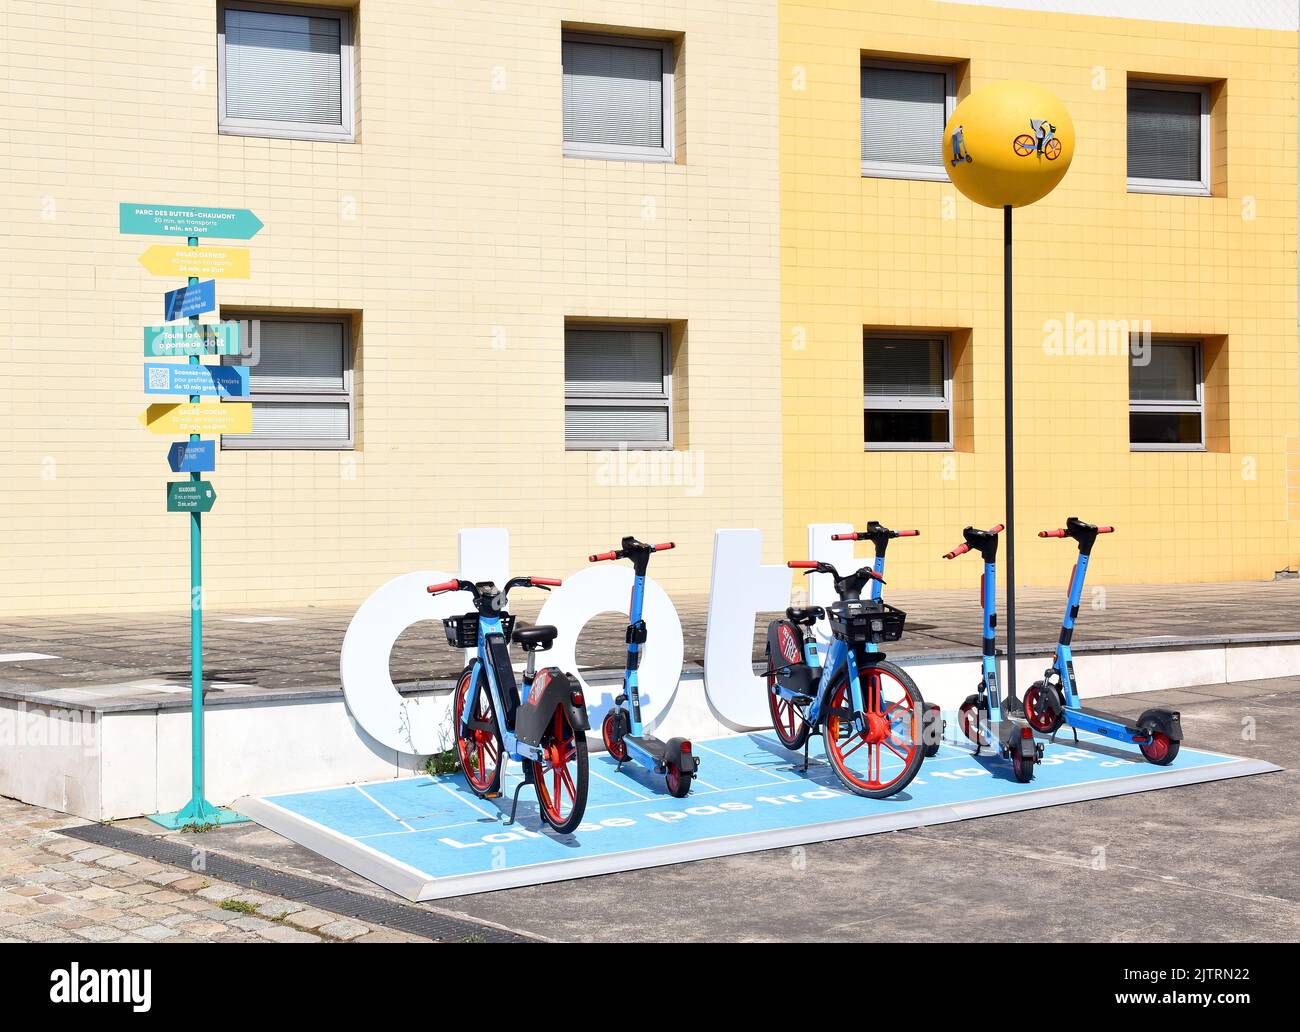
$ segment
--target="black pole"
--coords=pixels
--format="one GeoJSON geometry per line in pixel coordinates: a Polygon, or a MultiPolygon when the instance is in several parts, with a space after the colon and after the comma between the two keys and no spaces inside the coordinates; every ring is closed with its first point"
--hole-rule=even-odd
{"type": "Polygon", "coordinates": [[[1006,701],[1009,710],[1019,710],[1016,688],[1015,554],[1013,429],[1014,425],[1013,372],[1012,237],[1012,206],[1004,205],[1004,406],[1006,563],[1007,573],[1007,642],[1006,701]]]}

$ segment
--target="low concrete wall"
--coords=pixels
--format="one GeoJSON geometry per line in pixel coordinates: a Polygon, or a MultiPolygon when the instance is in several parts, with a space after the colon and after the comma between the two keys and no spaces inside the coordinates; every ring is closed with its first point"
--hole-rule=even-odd
{"type": "MultiPolygon", "coordinates": [[[[187,702],[164,708],[119,709],[102,712],[0,699],[0,794],[93,820],[110,820],[178,809],[189,799],[190,716],[187,702]]],[[[290,792],[352,782],[402,776],[422,766],[417,758],[397,753],[373,741],[352,720],[339,691],[304,698],[270,696],[210,704],[206,710],[207,798],[225,804],[242,796],[290,792]]],[[[1174,644],[1151,642],[1095,647],[1076,652],[1074,668],[1085,698],[1300,674],[1300,641],[1254,641],[1174,644]]],[[[927,699],[951,711],[973,690],[980,677],[980,660],[967,655],[899,657],[927,699]]],[[[661,737],[680,735],[704,738],[733,734],[708,705],[701,669],[686,670],[670,710],[653,730],[661,737]]],[[[1041,676],[1048,661],[1040,655],[1017,662],[1017,685],[1020,693],[1041,676]]],[[[595,685],[617,682],[619,672],[586,675],[595,685]]],[[[431,702],[451,687],[417,694],[431,702]]]]}

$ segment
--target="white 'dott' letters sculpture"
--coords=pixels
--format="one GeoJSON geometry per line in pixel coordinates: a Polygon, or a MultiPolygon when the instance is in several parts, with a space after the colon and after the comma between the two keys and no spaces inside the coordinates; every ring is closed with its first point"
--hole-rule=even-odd
{"type": "MultiPolygon", "coordinates": [[[[576,643],[583,628],[593,617],[608,612],[628,615],[635,572],[630,566],[602,565],[585,568],[572,575],[548,597],[538,617],[538,623],[556,625],[558,634],[546,663],[577,675],[583,689],[592,728],[599,734],[600,723],[622,689],[622,678],[596,689],[592,687],[577,668],[576,643]]],[[[675,697],[682,671],[684,655],[683,627],[671,599],[654,580],[646,577],[643,617],[649,632],[638,674],[642,719],[647,729],[652,731],[675,697]]],[[[601,667],[617,668],[626,658],[625,647],[601,661],[601,667]]]]}
{"type": "MultiPolygon", "coordinates": [[[[420,620],[436,620],[473,610],[468,592],[454,592],[435,597],[427,594],[428,585],[452,579],[448,572],[436,569],[405,574],[385,583],[362,604],[349,625],[341,649],[340,672],[348,711],[363,730],[381,744],[403,754],[428,755],[450,748],[450,695],[403,698],[392,682],[390,668],[391,649],[402,632],[420,620]]],[[[462,530],[459,536],[459,562],[462,579],[505,581],[508,564],[508,534],[504,529],[462,530]]]]}
{"type": "Polygon", "coordinates": [[[765,566],[761,564],[762,533],[756,529],[718,529],[715,534],[704,664],[707,697],[718,716],[731,727],[742,730],[772,726],[767,702],[765,677],[753,674],[752,661],[755,622],[758,613],[784,610],[789,603],[792,573],[784,566],[765,566]]]}

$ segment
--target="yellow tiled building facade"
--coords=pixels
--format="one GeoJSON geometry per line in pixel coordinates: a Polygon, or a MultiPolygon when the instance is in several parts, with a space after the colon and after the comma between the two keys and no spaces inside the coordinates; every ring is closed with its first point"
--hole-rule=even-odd
{"type": "MultiPolygon", "coordinates": [[[[455,568],[458,528],[509,527],[514,572],[565,575],[626,533],[680,544],[653,572],[671,591],[705,590],[715,527],[760,527],[768,563],[805,554],[805,523],[873,518],[920,527],[931,545],[898,551],[891,580],[913,588],[967,583],[937,559],[967,524],[1001,520],[1001,220],[931,174],[901,175],[864,163],[863,67],[940,69],[954,100],[997,78],[1034,78],[1066,101],[1079,137],[1072,169],[1055,193],[1015,217],[1021,573],[1028,583],[1064,581],[1063,555],[1027,535],[1072,513],[1121,526],[1095,567],[1100,581],[1262,578],[1300,558],[1300,463],[1296,322],[1296,36],[1275,28],[1212,26],[910,0],[826,4],[573,0],[537,3],[366,0],[352,4],[12,2],[5,6],[0,121],[5,146],[0,289],[4,447],[0,459],[0,613],[173,607],[188,591],[187,518],[164,511],[167,439],[143,431],[140,339],[176,281],[147,275],[136,258],[155,239],[118,235],[119,202],[249,207],[266,225],[251,242],[252,278],[217,281],[220,318],[239,319],[272,359],[252,368],[259,438],[218,449],[215,510],[204,521],[206,602],[220,608],[357,602],[386,579],[418,568],[455,568]],[[1088,327],[1147,323],[1154,342],[1196,340],[1203,450],[1132,451],[1128,347],[1087,354],[1088,327]],[[1129,84],[1163,81],[1204,88],[1208,195],[1132,192],[1125,167],[1129,84]],[[943,341],[945,440],[884,446],[864,431],[864,335],[894,342],[943,341]],[[309,90],[268,116],[258,76],[309,90]],[[335,365],[295,349],[331,333],[335,365]],[[285,52],[281,17],[310,27],[285,52]]],[[[914,432],[914,415],[877,424],[914,432]]]]}
{"type": "MultiPolygon", "coordinates": [[[[957,101],[986,83],[1007,79],[1036,80],[1064,100],[1078,140],[1070,170],[1053,194],[1014,213],[1018,580],[1064,584],[1070,567],[1065,545],[1033,539],[1037,529],[1061,526],[1069,514],[1120,528],[1097,552],[1093,583],[1262,579],[1295,562],[1298,539],[1296,263],[1296,33],[906,0],[839,4],[790,2],[781,6],[782,306],[786,549],[803,551],[805,522],[872,518],[918,525],[929,545],[891,551],[891,580],[903,585],[965,586],[970,572],[937,560],[966,524],[991,525],[1003,520],[1003,213],[968,202],[945,179],[888,178],[864,171],[859,110],[862,66],[931,66],[948,70],[957,101]],[[951,352],[952,450],[864,450],[864,330],[944,332],[951,352]],[[1206,96],[1208,195],[1134,191],[1128,182],[1129,85],[1138,83],[1199,87],[1206,96]],[[1124,322],[1155,341],[1194,338],[1202,343],[1204,450],[1134,450],[1130,438],[1130,359],[1124,322]]],[[[1180,3],[1076,4],[1077,8],[1178,13],[1180,3]]]]}

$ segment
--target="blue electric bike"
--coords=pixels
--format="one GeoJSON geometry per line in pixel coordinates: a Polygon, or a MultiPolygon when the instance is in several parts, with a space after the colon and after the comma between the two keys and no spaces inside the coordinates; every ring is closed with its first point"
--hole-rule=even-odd
{"type": "Polygon", "coordinates": [[[633,563],[634,577],[626,638],[626,658],[622,693],[616,697],[614,706],[606,713],[602,725],[602,737],[607,751],[617,761],[618,769],[629,759],[664,777],[667,790],[673,797],[682,798],[688,794],[700,764],[688,739],[676,737],[665,742],[645,732],[642,721],[639,685],[639,667],[648,637],[646,622],[642,616],[649,557],[656,552],[673,549],[675,545],[671,542],[653,545],[643,543],[631,536],[623,537],[620,549],[588,556],[590,562],[630,559],[633,563]]]}
{"type": "Polygon", "coordinates": [[[558,632],[554,626],[514,629],[515,617],[507,611],[508,595],[515,587],[548,588],[562,584],[557,578],[516,577],[499,590],[492,581],[473,582],[456,579],[428,586],[430,595],[462,590],[471,594],[475,612],[443,620],[449,645],[458,649],[476,648],[478,654],[459,676],[454,696],[453,717],[460,765],[471,789],[481,798],[499,798],[505,761],[512,758],[522,762],[523,778],[515,792],[508,823],[513,822],[520,792],[528,784],[534,785],[542,818],[559,833],[571,833],[582,821],[588,794],[588,749],[585,736],[590,724],[578,680],[555,667],[535,671],[536,653],[550,648],[558,632]],[[508,648],[512,640],[528,653],[521,691],[517,684],[508,648]]]}
{"type": "Polygon", "coordinates": [[[839,600],[827,607],[788,607],[785,618],[769,624],[767,647],[767,695],[775,733],[784,748],[804,751],[804,769],[808,766],[808,740],[813,733],[821,733],[829,762],[842,784],[854,794],[885,799],[905,788],[919,772],[925,753],[923,730],[925,703],[911,676],[872,647],[901,638],[906,613],[881,601],[861,600],[863,587],[882,578],[867,566],[843,576],[831,564],[814,561],[789,561],[789,568],[830,574],[839,600]],[[823,665],[812,625],[828,615],[833,637],[823,665]]]}
{"type": "Polygon", "coordinates": [[[1035,730],[1054,736],[1061,726],[1070,726],[1077,742],[1079,729],[1124,743],[1137,744],[1143,756],[1152,764],[1167,765],[1177,757],[1183,737],[1179,713],[1161,708],[1147,709],[1134,721],[1081,705],[1072,660],[1071,642],[1079,611],[1085,577],[1092,549],[1098,535],[1113,533],[1114,527],[1088,524],[1073,516],[1068,518],[1066,527],[1039,532],[1039,538],[1072,538],[1078,545],[1078,556],[1070,578],[1066,608],[1053,665],[1045,673],[1044,679],[1031,685],[1024,697],[1025,717],[1035,730]]]}
{"type": "Polygon", "coordinates": [[[977,756],[985,744],[997,743],[1000,755],[1011,760],[1013,773],[1018,782],[1027,783],[1033,779],[1035,764],[1042,759],[1043,746],[1035,740],[1033,728],[1023,719],[1004,708],[1000,687],[998,658],[996,652],[996,559],[999,537],[1004,528],[1000,523],[987,531],[967,526],[963,532],[965,542],[943,556],[949,560],[973,550],[979,551],[984,563],[980,592],[983,617],[982,650],[982,678],[975,693],[967,697],[959,709],[959,721],[962,732],[975,745],[977,756]]]}

